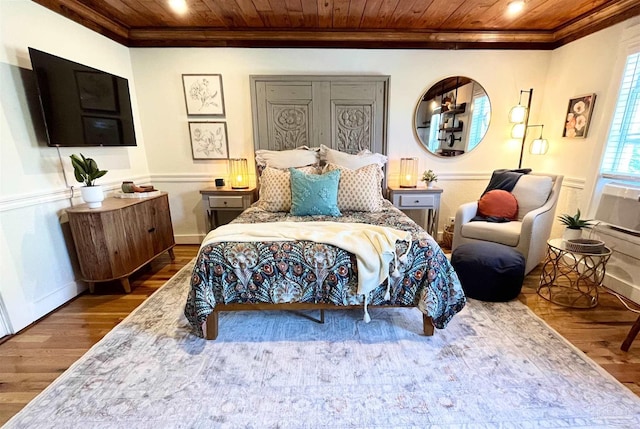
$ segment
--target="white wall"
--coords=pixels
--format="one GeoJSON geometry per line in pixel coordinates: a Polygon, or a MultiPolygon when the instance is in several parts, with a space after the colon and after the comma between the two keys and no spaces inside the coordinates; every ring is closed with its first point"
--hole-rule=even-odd
{"type": "MultiPolygon", "coordinates": [[[[35,131],[40,128],[26,101],[32,89],[28,84],[29,46],[129,78],[139,147],[133,148],[94,148],[83,153],[96,157],[101,167],[111,171],[100,182],[116,189],[122,180],[151,181],[156,187],[169,192],[176,241],[199,243],[205,228],[198,190],[211,185],[214,178],[227,176],[225,161],[192,161],[181,75],[191,73],[222,73],[223,79],[231,157],[252,157],[253,152],[249,82],[249,74],[382,74],[391,76],[388,138],[391,180],[398,174],[400,157],[419,156],[421,171],[430,167],[438,173],[443,193],[440,227],[462,202],[477,199],[494,168],[516,168],[521,144],[509,138],[508,110],[517,102],[520,89],[535,88],[531,123],[545,123],[545,135],[552,145],[548,155],[540,158],[525,153],[523,166],[566,175],[558,212],[570,212],[589,203],[583,187],[592,178],[608,117],[601,101],[606,98],[611,79],[611,66],[623,23],[553,51],[469,51],[193,48],[146,48],[128,49],[27,0],[1,0],[0,23],[2,34],[0,57],[2,115],[0,125],[0,258],[1,262],[0,307],[10,314],[10,330],[18,330],[79,292],[82,286],[75,283],[75,258],[68,234],[60,224],[63,210],[71,204],[56,149],[43,147],[35,131]],[[487,136],[473,152],[454,158],[436,158],[419,145],[413,130],[414,109],[422,93],[442,77],[461,74],[477,80],[486,90],[492,103],[492,118],[487,136]],[[559,138],[569,97],[590,92],[599,94],[588,139],[572,140],[559,138]]],[[[68,176],[72,180],[67,158],[75,149],[60,149],[68,176]]]]}
{"type": "MultiPolygon", "coordinates": [[[[0,22],[2,46],[0,50],[0,258],[1,273],[0,290],[0,312],[9,316],[3,325],[15,332],[77,295],[85,286],[76,282],[75,254],[66,224],[60,224],[65,208],[71,204],[69,190],[63,174],[57,149],[46,147],[40,114],[33,102],[37,102],[27,47],[31,47],[128,78],[131,89],[138,144],[136,148],[95,148],[81,149],[85,155],[95,157],[100,167],[110,171],[99,183],[115,189],[125,179],[135,178],[140,183],[150,180],[143,136],[137,114],[136,91],[132,79],[132,68],[128,49],[28,0],[1,0],[0,5],[0,22]]],[[[70,185],[79,186],[74,179],[68,155],[79,152],[78,147],[59,150],[70,185]]]]}
{"type": "Polygon", "coordinates": [[[588,209],[606,141],[614,107],[617,99],[617,91],[626,55],[624,50],[619,49],[622,39],[630,37],[629,30],[637,36],[640,32],[640,16],[585,37],[553,51],[545,84],[545,93],[542,103],[544,108],[539,117],[545,125],[545,135],[550,141],[550,151],[544,159],[544,167],[557,171],[562,171],[570,177],[579,177],[585,180],[585,191],[573,211],[577,208],[586,213],[588,209]],[[575,139],[561,137],[563,130],[569,99],[580,95],[596,93],[596,100],[587,137],[575,139]]]}
{"type": "Polygon", "coordinates": [[[452,216],[460,203],[476,199],[486,184],[492,169],[517,167],[520,149],[519,142],[509,139],[508,111],[517,101],[520,89],[533,87],[539,90],[541,97],[533,102],[532,119],[539,114],[551,52],[544,51],[490,51],[297,49],[177,48],[138,48],[131,51],[144,135],[149,149],[149,165],[154,185],[170,192],[175,231],[179,242],[199,242],[205,230],[198,190],[211,185],[213,178],[227,175],[225,161],[192,161],[187,122],[202,118],[189,118],[186,114],[181,74],[222,73],[231,157],[252,157],[253,151],[249,76],[253,74],[373,74],[390,75],[389,125],[388,140],[390,163],[389,174],[392,179],[398,174],[400,157],[415,156],[420,158],[420,172],[430,167],[440,175],[438,185],[444,188],[442,219],[452,216]],[[485,140],[473,151],[458,158],[440,158],[428,153],[418,141],[413,129],[414,110],[423,92],[440,79],[451,75],[466,75],[480,82],[490,96],[493,112],[491,124],[485,140]],[[459,186],[462,179],[466,186],[459,186]]]}
{"type": "MultiPolygon", "coordinates": [[[[585,93],[596,93],[596,101],[588,136],[584,139],[557,138],[555,155],[549,159],[559,168],[578,173],[585,171],[585,188],[580,197],[566,212],[574,213],[577,207],[589,217],[594,217],[603,180],[599,178],[598,174],[618,96],[619,88],[629,47],[640,43],[640,17],[635,17],[615,26],[578,40],[553,52],[546,85],[545,110],[542,121],[553,125],[554,136],[561,136],[568,99],[585,93]],[[558,162],[570,159],[574,160],[563,165],[558,162]]],[[[640,302],[640,248],[637,240],[630,236],[596,229],[592,232],[595,238],[603,239],[614,252],[608,262],[604,285],[636,302],[640,302]]]]}

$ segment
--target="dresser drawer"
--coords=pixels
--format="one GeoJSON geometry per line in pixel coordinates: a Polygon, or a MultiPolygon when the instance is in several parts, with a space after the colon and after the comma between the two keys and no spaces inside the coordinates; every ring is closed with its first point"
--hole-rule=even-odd
{"type": "Polygon", "coordinates": [[[400,195],[399,201],[400,205],[400,208],[427,208],[434,207],[436,202],[436,197],[433,195],[415,195],[407,194],[405,195],[400,195]]]}
{"type": "Polygon", "coordinates": [[[209,196],[209,207],[218,209],[223,208],[244,208],[243,200],[243,196],[209,196]]]}

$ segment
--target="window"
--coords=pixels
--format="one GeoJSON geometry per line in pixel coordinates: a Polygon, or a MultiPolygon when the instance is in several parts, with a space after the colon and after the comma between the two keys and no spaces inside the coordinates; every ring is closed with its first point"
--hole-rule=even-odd
{"type": "Polygon", "coordinates": [[[467,151],[469,151],[476,147],[484,136],[489,126],[490,110],[490,105],[488,96],[485,94],[478,96],[474,94],[473,103],[473,111],[471,119],[471,126],[469,134],[469,141],[467,151]]]}
{"type": "Polygon", "coordinates": [[[440,142],[439,138],[440,132],[439,133],[440,125],[440,113],[434,113],[431,118],[430,125],[428,140],[428,149],[433,153],[437,153],[440,146],[440,142]]]}
{"type": "Polygon", "coordinates": [[[617,177],[621,176],[633,179],[640,179],[640,52],[628,55],[618,97],[608,138],[601,171],[603,177],[617,177]]]}

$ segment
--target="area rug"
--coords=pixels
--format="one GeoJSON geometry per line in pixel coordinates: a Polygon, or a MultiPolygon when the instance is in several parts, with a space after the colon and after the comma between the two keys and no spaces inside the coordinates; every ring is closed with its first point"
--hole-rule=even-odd
{"type": "Polygon", "coordinates": [[[6,424],[8,428],[477,428],[640,427],[640,399],[556,333],[520,302],[486,303],[470,300],[467,307],[443,330],[437,330],[433,337],[421,336],[422,318],[417,309],[372,309],[372,322],[363,324],[361,311],[327,311],[324,325],[292,312],[241,312],[220,314],[220,338],[210,342],[194,336],[182,314],[192,267],[191,263],[145,302],[6,424]]]}

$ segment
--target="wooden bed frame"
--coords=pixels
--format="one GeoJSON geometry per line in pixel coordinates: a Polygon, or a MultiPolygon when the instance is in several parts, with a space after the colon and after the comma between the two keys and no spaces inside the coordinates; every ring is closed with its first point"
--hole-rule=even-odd
{"type": "MultiPolygon", "coordinates": [[[[350,144],[342,148],[345,143],[331,137],[331,132],[319,133],[312,133],[318,141],[311,139],[307,144],[314,147],[323,144],[333,149],[354,153],[364,148],[363,144],[372,152],[387,154],[387,131],[389,76],[381,75],[353,76],[284,75],[250,76],[250,83],[254,136],[254,149],[283,150],[295,148],[296,144],[282,140],[275,141],[269,138],[259,112],[265,112],[264,85],[276,83],[277,87],[289,83],[297,88],[302,82],[324,90],[313,91],[314,97],[321,99],[312,102],[321,101],[320,105],[329,106],[325,99],[331,91],[326,90],[333,85],[337,85],[336,104],[343,104],[348,107],[362,105],[371,105],[371,127],[377,130],[368,142],[360,142],[356,145],[350,144]],[[368,92],[362,89],[369,88],[368,92]]],[[[254,304],[235,303],[231,304],[217,304],[214,310],[207,318],[202,328],[206,339],[216,339],[218,334],[218,313],[222,311],[244,311],[289,310],[293,311],[320,310],[320,318],[317,322],[324,323],[324,310],[363,309],[363,305],[355,306],[338,306],[328,303],[319,304],[313,303],[284,303],[280,304],[264,303],[254,304]]],[[[423,315],[423,333],[429,337],[435,332],[431,317],[423,315]]],[[[291,108],[307,109],[308,99],[296,101],[290,100],[291,108]]],[[[309,125],[310,129],[318,131],[330,125],[320,121],[309,125]]],[[[280,99],[278,105],[286,107],[288,98],[280,99]]],[[[383,179],[382,188],[386,191],[386,173],[383,179]]],[[[387,308],[392,306],[369,306],[369,308],[387,308]]],[[[327,120],[331,115],[318,115],[327,120]]],[[[394,306],[405,308],[413,308],[413,306],[394,306]]]]}
{"type": "MultiPolygon", "coordinates": [[[[356,309],[363,310],[363,306],[359,305],[341,306],[325,303],[321,304],[311,303],[282,303],[278,304],[266,303],[234,303],[232,304],[217,304],[214,311],[208,316],[203,326],[203,332],[207,340],[215,340],[218,335],[218,326],[219,320],[218,313],[224,311],[241,311],[290,310],[295,311],[320,310],[320,318],[313,320],[319,323],[324,323],[324,310],[335,310],[356,309]]],[[[434,325],[431,317],[423,314],[423,332],[425,336],[432,336],[434,333],[434,325]]],[[[375,306],[371,305],[367,308],[388,308],[392,307],[401,308],[417,308],[412,306],[375,306]]]]}

